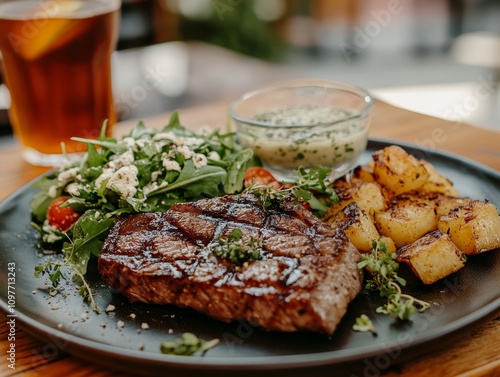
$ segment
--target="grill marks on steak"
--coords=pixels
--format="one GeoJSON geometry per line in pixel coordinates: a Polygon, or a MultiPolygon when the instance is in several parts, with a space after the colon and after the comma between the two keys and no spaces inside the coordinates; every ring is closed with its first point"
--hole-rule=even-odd
{"type": "Polygon", "coordinates": [[[360,254],[350,243],[343,232],[337,231],[319,220],[301,206],[287,199],[264,209],[259,198],[249,194],[200,200],[196,202],[175,204],[169,211],[162,213],[146,213],[119,217],[104,244],[98,262],[99,271],[104,281],[133,301],[189,307],[217,319],[228,322],[238,319],[245,319],[268,330],[291,331],[306,330],[332,334],[346,311],[348,304],[361,290],[362,273],[356,267],[360,254]],[[226,238],[235,227],[243,230],[243,239],[262,239],[262,260],[248,262],[240,267],[224,259],[219,259],[212,254],[211,245],[218,242],[218,237],[226,238]]]}

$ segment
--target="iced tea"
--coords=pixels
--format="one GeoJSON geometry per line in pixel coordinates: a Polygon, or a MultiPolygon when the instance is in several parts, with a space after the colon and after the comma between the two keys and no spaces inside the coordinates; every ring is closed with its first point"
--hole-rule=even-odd
{"type": "Polygon", "coordinates": [[[45,156],[51,165],[50,156],[61,154],[61,142],[65,143],[66,152],[71,153],[86,150],[86,146],[69,140],[74,136],[93,138],[98,137],[103,121],[108,120],[108,135],[116,118],[113,105],[110,57],[117,43],[120,0],[48,0],[27,1],[23,0],[0,4],[0,47],[3,57],[4,79],[11,95],[11,106],[9,112],[14,131],[27,151],[27,159],[36,164],[45,164],[35,159],[45,156]]]}

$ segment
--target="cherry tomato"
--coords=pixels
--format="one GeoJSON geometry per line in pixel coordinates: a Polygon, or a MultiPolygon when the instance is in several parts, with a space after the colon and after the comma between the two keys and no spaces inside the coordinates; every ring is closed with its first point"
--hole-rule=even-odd
{"type": "Polygon", "coordinates": [[[244,186],[248,188],[253,184],[270,186],[277,189],[282,187],[282,183],[278,182],[272,174],[264,168],[260,167],[251,167],[246,170],[244,177],[244,186]]]}
{"type": "Polygon", "coordinates": [[[69,197],[63,197],[65,196],[59,197],[53,200],[49,206],[47,213],[47,218],[49,225],[54,226],[63,231],[68,230],[78,219],[81,216],[70,207],[65,207],[63,208],[59,207],[69,199],[69,197]]]}

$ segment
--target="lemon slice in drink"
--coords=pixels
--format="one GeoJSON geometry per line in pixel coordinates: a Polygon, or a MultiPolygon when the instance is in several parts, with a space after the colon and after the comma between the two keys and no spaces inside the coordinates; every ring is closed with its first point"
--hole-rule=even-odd
{"type": "Polygon", "coordinates": [[[74,28],[77,13],[84,5],[84,1],[69,0],[56,2],[53,8],[41,10],[35,13],[38,17],[43,16],[37,20],[33,20],[33,24],[36,29],[30,36],[26,38],[28,43],[22,49],[22,53],[26,60],[34,60],[42,56],[59,45],[64,44],[82,31],[74,28]]]}

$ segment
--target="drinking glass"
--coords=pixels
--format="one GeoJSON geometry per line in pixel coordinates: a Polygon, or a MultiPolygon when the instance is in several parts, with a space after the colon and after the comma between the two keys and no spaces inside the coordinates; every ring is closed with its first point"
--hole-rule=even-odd
{"type": "Polygon", "coordinates": [[[2,54],[4,81],[9,90],[11,101],[9,115],[13,130],[23,146],[23,158],[34,165],[58,165],[63,159],[63,155],[83,152],[87,149],[85,144],[72,141],[70,137],[95,138],[99,136],[103,123],[107,121],[106,134],[111,135],[116,118],[113,101],[111,75],[111,56],[118,40],[120,0],[20,0],[0,3],[0,50],[2,54]]]}

